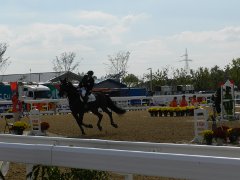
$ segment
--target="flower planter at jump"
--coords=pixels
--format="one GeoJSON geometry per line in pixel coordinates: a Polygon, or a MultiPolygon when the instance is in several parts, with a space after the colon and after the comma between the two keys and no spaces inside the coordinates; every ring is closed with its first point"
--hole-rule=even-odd
{"type": "Polygon", "coordinates": [[[21,121],[17,121],[15,122],[14,123],[10,130],[12,133],[12,134],[21,135],[22,135],[24,130],[30,126],[25,122],[21,121]]]}
{"type": "Polygon", "coordinates": [[[158,110],[158,113],[159,117],[162,117],[163,113],[161,110],[158,110]]]}
{"type": "Polygon", "coordinates": [[[193,116],[194,114],[194,109],[196,109],[197,108],[193,106],[181,107],[170,107],[165,106],[161,107],[152,107],[148,109],[148,111],[150,114],[150,116],[154,117],[158,116],[160,117],[164,116],[165,117],[169,116],[171,117],[178,116],[176,117],[181,116],[193,116]]]}
{"type": "Polygon", "coordinates": [[[20,129],[16,130],[12,130],[12,134],[19,135],[23,135],[23,131],[25,131],[23,129],[20,129]]]}
{"type": "Polygon", "coordinates": [[[181,116],[181,112],[180,111],[176,111],[175,113],[177,117],[181,116]]]}
{"type": "Polygon", "coordinates": [[[202,132],[203,138],[203,143],[209,145],[215,145],[219,146],[226,145],[238,145],[240,142],[240,128],[230,128],[226,126],[221,126],[217,127],[213,130],[205,130],[202,132]]]}
{"type": "Polygon", "coordinates": [[[174,112],[170,111],[169,113],[170,117],[173,117],[174,116],[174,112]]]}
{"type": "Polygon", "coordinates": [[[214,133],[212,130],[204,130],[203,133],[203,138],[206,142],[207,145],[212,145],[214,133]]]}

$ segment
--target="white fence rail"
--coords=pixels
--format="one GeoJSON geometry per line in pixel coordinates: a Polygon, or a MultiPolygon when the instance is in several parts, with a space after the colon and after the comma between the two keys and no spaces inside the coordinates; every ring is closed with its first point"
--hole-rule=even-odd
{"type": "Polygon", "coordinates": [[[128,174],[135,174],[153,176],[162,176],[178,178],[197,179],[215,179],[219,180],[232,179],[239,179],[240,157],[240,148],[236,147],[212,146],[180,144],[167,144],[139,142],[130,142],[118,141],[78,139],[54,137],[40,137],[5,135],[0,135],[0,160],[30,164],[39,164],[55,166],[90,169],[118,172],[128,174]]]}
{"type": "MultiPolygon", "coordinates": [[[[66,99],[42,99],[40,100],[24,100],[24,103],[29,104],[30,104],[30,109],[31,109],[35,108],[34,104],[41,103],[42,103],[46,104],[43,110],[39,109],[42,114],[54,114],[58,113],[62,114],[67,113],[71,113],[70,109],[69,108],[68,100],[66,99]],[[58,106],[54,109],[49,109],[49,106],[47,106],[51,103],[57,104],[55,105],[58,106]]],[[[137,96],[133,97],[112,97],[112,99],[118,106],[130,111],[133,110],[145,110],[149,108],[149,106],[146,106],[146,102],[152,102],[152,97],[140,96],[137,96]],[[136,100],[138,101],[138,105],[133,105],[132,106],[131,101],[133,101],[136,100]]],[[[0,109],[2,109],[1,113],[0,111],[0,116],[8,110],[11,106],[12,105],[12,101],[7,101],[3,100],[5,101],[0,101],[0,109]]]]}

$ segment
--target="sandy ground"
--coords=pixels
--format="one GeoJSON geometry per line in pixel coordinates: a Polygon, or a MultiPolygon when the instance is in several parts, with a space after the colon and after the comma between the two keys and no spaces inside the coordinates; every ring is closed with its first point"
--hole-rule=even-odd
{"type": "MultiPolygon", "coordinates": [[[[99,131],[96,126],[97,122],[97,117],[90,113],[86,114],[84,118],[84,122],[93,124],[94,128],[92,129],[85,129],[86,135],[82,137],[80,130],[71,114],[63,115],[55,115],[51,116],[45,115],[41,117],[41,120],[49,122],[50,126],[48,132],[58,135],[67,137],[76,138],[88,138],[112,140],[129,141],[155,142],[164,143],[166,142],[171,143],[189,143],[194,137],[194,124],[193,117],[151,117],[147,111],[128,111],[125,115],[119,116],[114,113],[114,120],[119,126],[117,129],[111,126],[108,118],[105,114],[102,121],[103,130],[99,131]]],[[[26,173],[25,169],[25,165],[17,163],[10,163],[10,169],[5,179],[14,180],[24,180],[26,173]]],[[[134,175],[134,180],[142,180],[146,179],[150,180],[169,180],[173,178],[147,177],[134,175]]],[[[230,122],[227,124],[231,127],[240,127],[239,120],[234,122],[230,122]]],[[[115,179],[120,180],[124,179],[123,176],[112,174],[111,179],[115,179]]],[[[2,133],[6,123],[2,120],[0,123],[0,130],[2,133]]],[[[23,120],[28,121],[25,117],[23,120]]]]}

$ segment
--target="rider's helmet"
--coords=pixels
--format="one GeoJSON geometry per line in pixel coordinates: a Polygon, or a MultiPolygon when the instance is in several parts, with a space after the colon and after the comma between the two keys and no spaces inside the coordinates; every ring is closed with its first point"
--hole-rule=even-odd
{"type": "Polygon", "coordinates": [[[94,72],[90,70],[91,71],[89,71],[86,73],[91,76],[95,73],[94,72]]]}

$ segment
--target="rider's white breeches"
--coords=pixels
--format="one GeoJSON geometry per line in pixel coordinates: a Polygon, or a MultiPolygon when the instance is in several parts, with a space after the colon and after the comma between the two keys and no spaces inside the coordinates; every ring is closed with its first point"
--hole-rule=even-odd
{"type": "Polygon", "coordinates": [[[83,97],[85,97],[86,92],[85,88],[81,88],[81,92],[83,97]]]}

